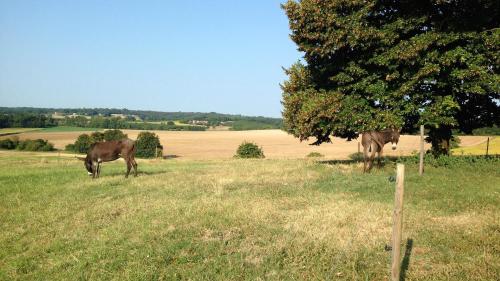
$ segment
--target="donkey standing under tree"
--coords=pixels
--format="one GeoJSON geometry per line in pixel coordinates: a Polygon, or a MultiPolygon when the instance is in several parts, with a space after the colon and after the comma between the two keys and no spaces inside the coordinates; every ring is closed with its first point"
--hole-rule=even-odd
{"type": "Polygon", "coordinates": [[[384,145],[390,142],[392,143],[392,149],[395,150],[400,136],[400,130],[391,128],[380,131],[368,131],[362,133],[362,143],[364,150],[364,166],[363,171],[368,172],[371,170],[375,156],[375,153],[378,153],[378,164],[380,168],[381,162],[381,158],[383,153],[383,149],[384,145]],[[368,153],[371,152],[371,155],[368,153]]]}
{"type": "Polygon", "coordinates": [[[94,178],[99,177],[102,162],[107,162],[116,160],[121,157],[124,159],[127,165],[127,171],[125,177],[127,178],[132,167],[134,168],[134,176],[137,176],[137,164],[134,158],[135,158],[136,146],[134,141],[129,139],[122,139],[124,140],[114,141],[99,142],[92,145],[86,157],[76,157],[84,162],[84,165],[88,172],[94,178]]]}

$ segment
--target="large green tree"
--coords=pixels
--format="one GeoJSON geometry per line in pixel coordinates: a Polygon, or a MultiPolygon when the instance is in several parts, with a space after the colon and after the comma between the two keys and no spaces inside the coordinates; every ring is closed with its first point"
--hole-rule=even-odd
{"type": "Polygon", "coordinates": [[[284,109],[283,114],[286,130],[302,140],[315,137],[315,144],[326,142],[333,136],[351,139],[366,130],[387,128],[393,126],[412,132],[420,123],[430,129],[429,135],[435,153],[448,153],[452,127],[469,134],[474,128],[499,124],[500,77],[498,73],[500,49],[499,8],[498,0],[471,1],[435,0],[412,1],[338,0],[310,0],[294,1],[290,0],[282,6],[288,16],[292,39],[304,55],[303,59],[285,70],[289,79],[282,84],[284,109]]]}

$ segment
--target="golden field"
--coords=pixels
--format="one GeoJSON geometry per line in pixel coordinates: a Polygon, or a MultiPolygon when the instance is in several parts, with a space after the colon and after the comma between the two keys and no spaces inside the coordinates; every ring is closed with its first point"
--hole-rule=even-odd
{"type": "MultiPolygon", "coordinates": [[[[164,155],[174,155],[183,159],[199,160],[204,159],[227,159],[233,157],[238,145],[245,141],[253,141],[263,148],[266,158],[277,159],[294,159],[303,158],[311,152],[319,152],[327,159],[347,159],[350,154],[357,152],[358,148],[358,140],[348,141],[338,138],[333,138],[331,143],[327,143],[320,146],[309,146],[314,141],[301,142],[296,138],[280,130],[256,130],[252,131],[203,131],[199,132],[161,131],[154,131],[159,137],[164,149],[164,155]]],[[[21,133],[17,135],[20,139],[33,139],[40,138],[49,140],[59,149],[63,149],[68,144],[73,143],[81,133],[92,133],[83,131],[75,132],[46,132],[40,131],[21,133]]],[[[395,156],[407,155],[419,150],[419,136],[402,135],[397,150],[393,151],[387,145],[384,151],[384,155],[395,156]]],[[[461,146],[465,148],[480,145],[486,142],[487,136],[460,136],[461,146]]],[[[131,139],[135,139],[141,131],[137,130],[123,130],[131,139]]],[[[431,146],[427,143],[426,149],[431,146]]]]}

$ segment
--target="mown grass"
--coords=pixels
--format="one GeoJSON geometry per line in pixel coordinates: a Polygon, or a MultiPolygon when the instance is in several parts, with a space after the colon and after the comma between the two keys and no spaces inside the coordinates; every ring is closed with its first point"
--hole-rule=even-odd
{"type": "MultiPolygon", "coordinates": [[[[124,162],[105,163],[99,180],[89,179],[80,161],[52,156],[38,157],[14,153],[0,160],[0,279],[7,280],[332,280],[388,280],[391,254],[383,249],[390,241],[394,183],[387,179],[394,174],[393,162],[367,176],[361,173],[358,164],[321,162],[309,160],[235,160],[218,161],[146,160],[139,162],[140,177],[127,179],[123,178],[124,162]]],[[[498,280],[500,259],[500,184],[500,163],[494,163],[438,168],[429,166],[424,177],[419,177],[414,165],[407,165],[403,239],[410,242],[402,277],[406,280],[498,280]]]]}

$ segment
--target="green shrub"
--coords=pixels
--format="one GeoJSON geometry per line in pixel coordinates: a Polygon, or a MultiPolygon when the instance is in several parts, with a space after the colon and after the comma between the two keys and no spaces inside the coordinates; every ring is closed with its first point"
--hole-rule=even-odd
{"type": "Polygon", "coordinates": [[[318,152],[312,152],[310,153],[305,157],[309,158],[324,157],[324,155],[318,152]]]}
{"type": "Polygon", "coordinates": [[[96,132],[98,131],[94,132],[90,135],[91,141],[91,143],[102,142],[104,139],[104,134],[101,132],[96,132]]]}
{"type": "Polygon", "coordinates": [[[83,134],[79,136],[72,147],[74,152],[81,153],[87,153],[93,143],[92,139],[89,135],[85,134],[83,134]]]}
{"type": "Polygon", "coordinates": [[[265,158],[262,148],[260,148],[257,144],[250,142],[248,142],[244,141],[238,148],[234,157],[239,158],[265,158]]]}
{"type": "Polygon", "coordinates": [[[145,131],[147,132],[141,132],[138,136],[136,143],[137,150],[136,155],[137,157],[146,158],[153,158],[156,156],[155,153],[157,151],[157,147],[161,147],[160,143],[159,138],[155,133],[149,132],[145,131]]]}
{"type": "Polygon", "coordinates": [[[65,146],[65,150],[68,151],[76,152],[74,151],[76,151],[75,146],[75,144],[69,144],[65,146]]]}
{"type": "Polygon", "coordinates": [[[457,148],[459,147],[461,142],[459,138],[460,137],[454,136],[450,139],[450,149],[457,148]]]}
{"type": "Polygon", "coordinates": [[[0,140],[0,149],[7,149],[9,150],[16,149],[19,143],[19,141],[17,138],[13,139],[9,139],[11,138],[7,139],[0,140]]]}
{"type": "Polygon", "coordinates": [[[28,140],[20,141],[17,146],[16,148],[17,150],[32,151],[51,151],[55,150],[54,145],[49,142],[46,140],[41,139],[37,139],[35,140],[28,140]]]}
{"type": "Polygon", "coordinates": [[[111,130],[106,130],[103,134],[103,140],[107,141],[118,140],[126,139],[128,137],[126,133],[125,135],[121,130],[115,129],[111,130]]]}
{"type": "Polygon", "coordinates": [[[80,153],[87,153],[91,146],[93,144],[97,142],[119,140],[127,138],[127,135],[120,130],[114,129],[112,130],[107,130],[103,132],[93,132],[90,136],[87,134],[83,134],[78,137],[74,144],[70,144],[65,147],[65,150],[80,153]]]}
{"type": "Polygon", "coordinates": [[[500,135],[500,128],[496,126],[492,126],[494,127],[489,127],[479,128],[472,131],[473,135],[483,135],[487,136],[494,135],[500,135]]]}

